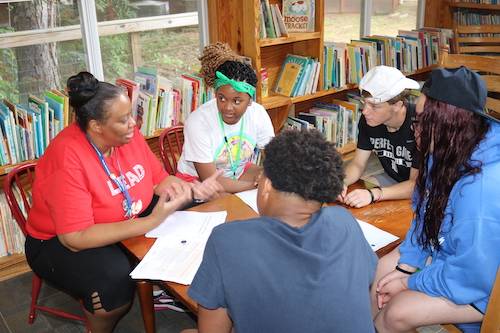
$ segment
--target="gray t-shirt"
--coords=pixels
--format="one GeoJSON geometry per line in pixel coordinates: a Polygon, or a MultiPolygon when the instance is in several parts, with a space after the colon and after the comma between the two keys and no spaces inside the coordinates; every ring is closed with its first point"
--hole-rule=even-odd
{"type": "Polygon", "coordinates": [[[237,333],[246,332],[300,333],[307,332],[360,332],[369,333],[374,331],[369,302],[369,289],[374,277],[378,259],[366,240],[358,223],[349,211],[339,206],[325,207],[314,214],[308,224],[299,228],[291,226],[275,218],[263,217],[247,220],[224,223],[214,229],[206,246],[203,261],[188,291],[190,297],[204,307],[210,309],[227,308],[237,333]]]}

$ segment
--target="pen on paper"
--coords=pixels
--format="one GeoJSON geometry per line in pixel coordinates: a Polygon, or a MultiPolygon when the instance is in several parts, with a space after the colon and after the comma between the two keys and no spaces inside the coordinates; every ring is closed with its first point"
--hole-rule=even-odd
{"type": "Polygon", "coordinates": [[[181,243],[184,244],[188,242],[186,240],[182,240],[181,243]]]}

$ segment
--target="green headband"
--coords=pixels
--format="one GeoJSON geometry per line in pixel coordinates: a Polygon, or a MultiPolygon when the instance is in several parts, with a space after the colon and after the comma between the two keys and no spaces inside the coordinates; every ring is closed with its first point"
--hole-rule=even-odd
{"type": "Polygon", "coordinates": [[[235,91],[239,92],[243,92],[247,93],[253,98],[255,94],[256,88],[250,84],[245,82],[239,81],[233,80],[235,79],[230,79],[219,71],[216,71],[216,73],[217,79],[214,80],[215,84],[215,88],[216,90],[221,86],[228,84],[230,84],[235,91]]]}

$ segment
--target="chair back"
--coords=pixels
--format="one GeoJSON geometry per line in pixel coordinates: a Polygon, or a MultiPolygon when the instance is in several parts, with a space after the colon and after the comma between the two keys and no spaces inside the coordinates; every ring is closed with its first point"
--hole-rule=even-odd
{"type": "Polygon", "coordinates": [[[454,27],[456,54],[462,54],[466,53],[483,54],[500,53],[500,25],[460,25],[455,20],[454,27]]]}
{"type": "Polygon", "coordinates": [[[438,66],[445,68],[456,68],[463,65],[472,70],[478,71],[485,82],[488,90],[488,95],[486,104],[486,108],[491,116],[500,119],[500,55],[497,57],[477,55],[459,54],[449,54],[449,45],[443,45],[440,50],[438,66]]]}
{"type": "Polygon", "coordinates": [[[29,211],[32,205],[32,188],[35,177],[35,170],[36,162],[31,162],[23,164],[17,166],[8,173],[4,182],[4,190],[8,204],[13,216],[21,229],[24,235],[27,236],[26,222],[29,211]]]}
{"type": "Polygon", "coordinates": [[[175,175],[177,171],[177,162],[180,157],[182,153],[182,149],[184,142],[184,137],[183,133],[184,125],[179,124],[168,128],[163,131],[159,138],[158,144],[161,157],[166,170],[171,175],[175,175]]]}

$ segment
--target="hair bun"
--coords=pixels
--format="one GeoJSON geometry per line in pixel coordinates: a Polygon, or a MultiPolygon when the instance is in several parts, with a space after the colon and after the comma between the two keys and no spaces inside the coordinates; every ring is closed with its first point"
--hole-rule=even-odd
{"type": "Polygon", "coordinates": [[[203,55],[199,59],[201,63],[201,68],[199,74],[203,79],[206,85],[210,87],[214,87],[214,81],[216,77],[215,71],[219,66],[228,61],[242,62],[242,60],[237,53],[235,53],[227,43],[217,42],[206,46],[203,51],[203,55]]]}

